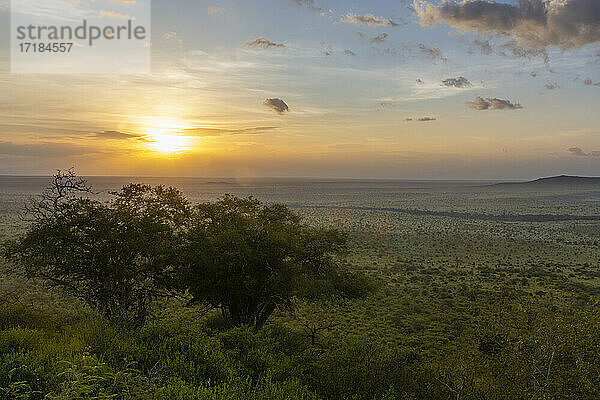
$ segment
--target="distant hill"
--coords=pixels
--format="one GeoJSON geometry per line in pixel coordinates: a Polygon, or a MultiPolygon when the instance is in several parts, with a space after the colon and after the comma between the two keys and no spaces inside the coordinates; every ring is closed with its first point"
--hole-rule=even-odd
{"type": "Polygon", "coordinates": [[[578,176],[562,175],[558,175],[560,176],[546,177],[537,179],[532,181],[520,182],[513,182],[499,183],[495,185],[530,185],[534,186],[553,185],[557,186],[562,185],[576,186],[577,185],[583,185],[587,186],[592,185],[600,185],[600,177],[586,177],[578,176]]]}

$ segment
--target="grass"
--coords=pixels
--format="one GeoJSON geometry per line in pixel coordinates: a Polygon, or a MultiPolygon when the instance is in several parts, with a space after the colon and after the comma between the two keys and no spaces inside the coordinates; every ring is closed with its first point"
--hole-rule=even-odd
{"type": "MultiPolygon", "coordinates": [[[[46,289],[38,282],[24,280],[9,265],[0,265],[0,399],[74,399],[78,398],[161,399],[443,399],[558,398],[591,399],[600,397],[600,359],[598,302],[600,295],[600,221],[511,222],[475,218],[476,214],[513,215],[542,214],[600,216],[600,191],[553,188],[537,193],[521,187],[497,189],[362,189],[357,197],[355,190],[276,191],[256,189],[258,198],[303,206],[296,209],[311,224],[341,227],[351,233],[351,251],[347,259],[352,268],[369,273],[378,283],[378,289],[369,299],[338,304],[299,304],[295,314],[279,313],[259,335],[244,329],[224,330],[216,315],[201,316],[197,310],[174,301],[156,306],[154,318],[136,332],[108,324],[76,301],[46,289]],[[474,214],[469,218],[394,212],[384,208],[461,212],[474,214]],[[538,375],[545,367],[550,376],[538,375]],[[337,208],[321,207],[333,203],[337,208]]],[[[16,215],[22,195],[0,193],[0,240],[18,234],[24,227],[16,215]]],[[[227,187],[241,196],[254,189],[227,187]]],[[[210,193],[195,193],[196,200],[214,196],[210,193]]]]}

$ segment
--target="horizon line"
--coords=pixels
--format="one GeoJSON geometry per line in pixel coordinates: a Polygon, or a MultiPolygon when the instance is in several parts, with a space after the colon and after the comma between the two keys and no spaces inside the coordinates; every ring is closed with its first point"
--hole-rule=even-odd
{"type": "MultiPolygon", "coordinates": [[[[588,178],[600,178],[600,176],[574,175],[562,174],[524,178],[405,178],[359,177],[329,177],[307,176],[242,176],[238,177],[228,176],[196,176],[174,175],[161,176],[149,175],[86,175],[79,175],[83,178],[139,178],[162,179],[176,178],[185,179],[204,179],[227,180],[287,179],[294,180],[319,180],[324,181],[328,180],[365,181],[409,181],[422,182],[426,181],[451,182],[455,182],[459,181],[466,182],[525,182],[538,179],[561,177],[588,178]]],[[[53,175],[27,174],[0,174],[0,177],[45,178],[49,178],[53,175]]]]}

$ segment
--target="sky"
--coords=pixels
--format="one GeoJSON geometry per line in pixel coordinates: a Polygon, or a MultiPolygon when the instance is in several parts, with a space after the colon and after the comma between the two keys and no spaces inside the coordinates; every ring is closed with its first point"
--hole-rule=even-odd
{"type": "MultiPolygon", "coordinates": [[[[47,175],[60,168],[74,167],[81,175],[237,177],[317,177],[427,179],[525,179],[562,174],[597,176],[600,172],[600,4],[597,0],[448,1],[370,0],[168,0],[152,0],[152,74],[11,74],[9,61],[10,17],[8,1],[0,0],[0,174],[47,175]]],[[[136,6],[149,0],[94,0],[108,11],[136,6]]]]}

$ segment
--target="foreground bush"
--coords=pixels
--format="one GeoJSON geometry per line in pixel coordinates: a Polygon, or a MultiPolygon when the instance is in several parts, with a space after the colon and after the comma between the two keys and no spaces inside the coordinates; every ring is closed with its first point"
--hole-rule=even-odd
{"type": "MultiPolygon", "coordinates": [[[[0,399],[7,399],[292,399],[387,399],[597,399],[600,394],[600,311],[596,305],[573,313],[532,306],[520,310],[512,310],[495,323],[487,321],[485,329],[468,332],[444,351],[434,354],[400,351],[379,343],[373,338],[349,337],[325,349],[313,348],[308,341],[293,350],[285,347],[285,330],[256,332],[249,327],[215,332],[184,318],[153,321],[134,331],[93,316],[67,324],[43,328],[33,323],[29,327],[21,321],[36,321],[35,317],[20,319],[19,325],[0,329],[0,399]]],[[[9,310],[1,310],[0,314],[16,315],[9,310]]],[[[30,311],[22,308],[21,315],[30,311]]]]}

